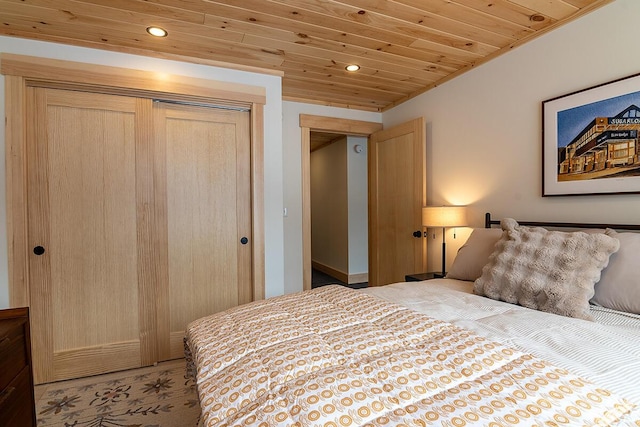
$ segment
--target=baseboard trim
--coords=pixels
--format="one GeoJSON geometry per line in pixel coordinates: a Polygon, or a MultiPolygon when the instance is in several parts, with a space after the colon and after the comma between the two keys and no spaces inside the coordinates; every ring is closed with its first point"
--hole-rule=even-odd
{"type": "Polygon", "coordinates": [[[312,268],[316,269],[325,273],[343,282],[348,284],[368,282],[368,273],[359,273],[350,275],[346,273],[323,264],[312,260],[312,268]]]}
{"type": "Polygon", "coordinates": [[[349,284],[359,283],[368,282],[368,273],[356,273],[358,274],[353,274],[349,275],[349,280],[346,282],[349,284]]]}

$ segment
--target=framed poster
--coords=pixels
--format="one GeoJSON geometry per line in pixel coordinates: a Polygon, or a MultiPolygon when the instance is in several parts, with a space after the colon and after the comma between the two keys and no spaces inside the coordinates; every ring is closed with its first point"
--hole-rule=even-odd
{"type": "Polygon", "coordinates": [[[632,76],[561,96],[543,102],[543,165],[542,196],[548,196],[640,193],[640,153],[639,149],[640,121],[640,73],[632,76]]]}

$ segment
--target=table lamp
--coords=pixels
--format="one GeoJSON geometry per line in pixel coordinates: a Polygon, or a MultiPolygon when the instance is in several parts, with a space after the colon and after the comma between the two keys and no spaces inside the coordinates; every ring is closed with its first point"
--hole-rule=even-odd
{"type": "Polygon", "coordinates": [[[442,277],[445,277],[446,248],[445,235],[445,228],[458,227],[462,227],[467,225],[467,221],[466,206],[440,206],[436,207],[423,207],[422,212],[422,224],[428,228],[442,227],[442,277]]]}

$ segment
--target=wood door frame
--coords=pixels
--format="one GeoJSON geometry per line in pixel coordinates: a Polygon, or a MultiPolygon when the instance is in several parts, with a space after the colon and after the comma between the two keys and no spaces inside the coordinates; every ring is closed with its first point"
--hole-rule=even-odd
{"type": "Polygon", "coordinates": [[[312,262],[311,257],[311,227],[310,150],[310,133],[314,131],[368,137],[373,133],[383,129],[382,123],[304,114],[299,114],[299,125],[301,129],[301,169],[302,191],[302,235],[303,257],[303,290],[311,289],[312,262]]]}
{"type": "Polygon", "coordinates": [[[28,260],[29,250],[27,226],[26,119],[26,88],[34,86],[87,91],[191,103],[199,103],[234,108],[247,108],[251,114],[251,166],[252,256],[252,278],[253,300],[263,299],[265,294],[264,219],[264,106],[266,102],[266,90],[262,87],[188,77],[99,65],[48,59],[2,53],[0,57],[0,73],[5,76],[5,99],[6,121],[5,139],[6,149],[6,189],[8,256],[10,307],[29,306],[28,260]]]}

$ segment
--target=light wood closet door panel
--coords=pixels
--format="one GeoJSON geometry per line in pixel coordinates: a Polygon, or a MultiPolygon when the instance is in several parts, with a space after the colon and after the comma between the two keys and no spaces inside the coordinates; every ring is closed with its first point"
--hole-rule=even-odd
{"type": "Polygon", "coordinates": [[[28,159],[29,241],[31,248],[42,246],[46,252],[41,255],[30,254],[30,282],[35,382],[39,383],[139,366],[140,360],[138,276],[136,229],[136,100],[126,97],[39,88],[30,88],[30,98],[33,116],[28,137],[28,159]]]}
{"type": "Polygon", "coordinates": [[[159,318],[159,354],[161,360],[182,357],[184,331],[188,323],[199,318],[252,300],[251,288],[251,243],[250,156],[249,113],[202,107],[177,105],[155,102],[156,133],[160,147],[166,147],[166,197],[168,232],[168,284],[160,293],[160,306],[165,308],[159,318]],[[247,238],[247,244],[240,244],[243,237],[247,238]]]}

